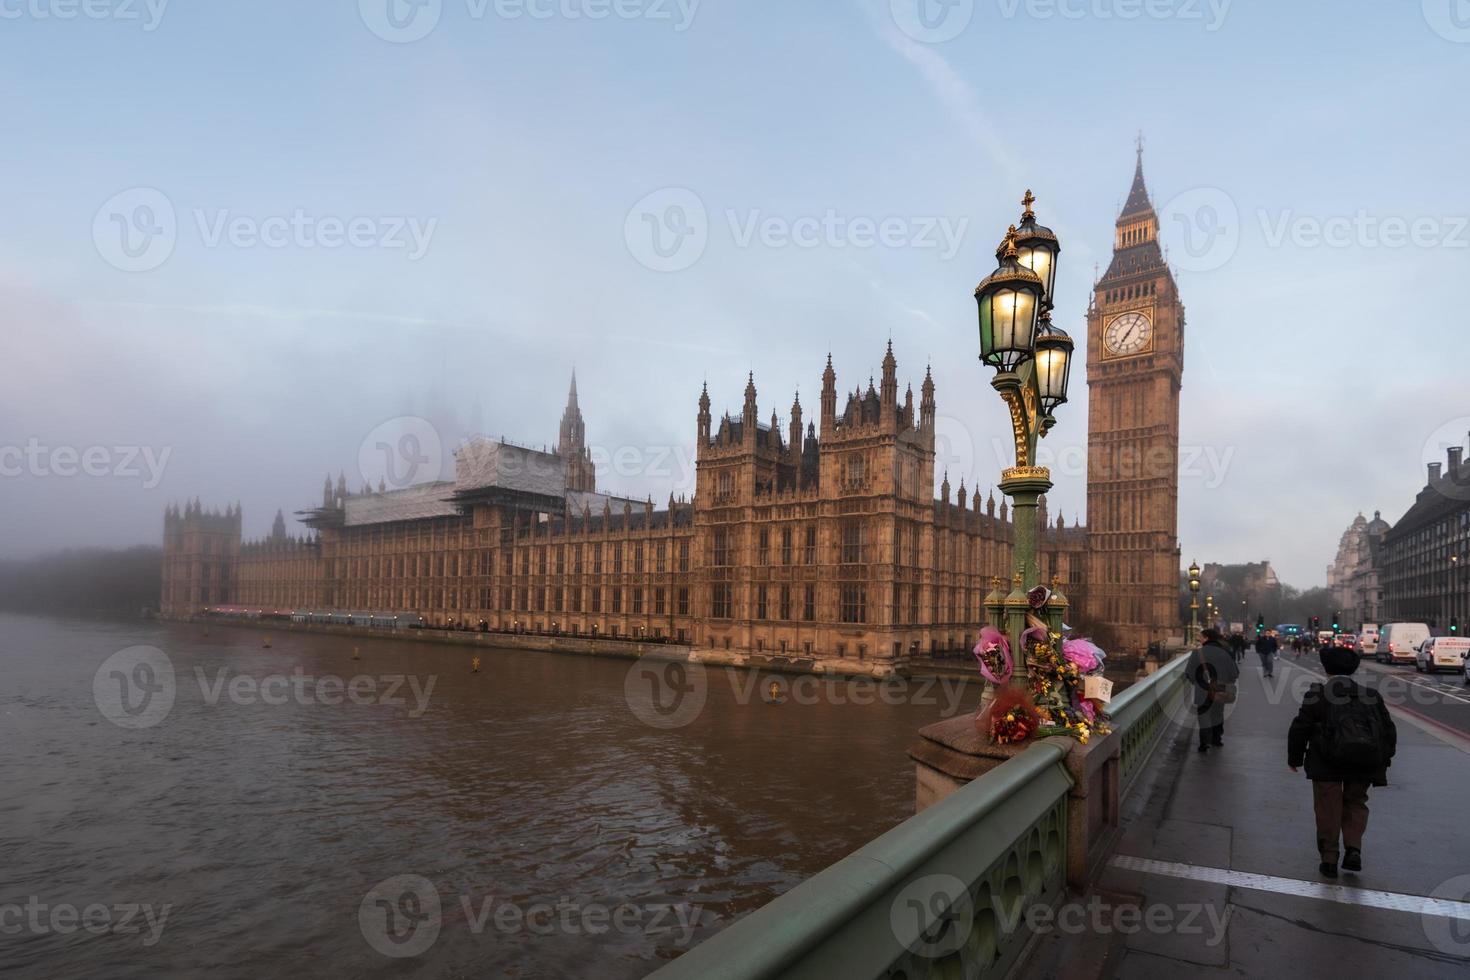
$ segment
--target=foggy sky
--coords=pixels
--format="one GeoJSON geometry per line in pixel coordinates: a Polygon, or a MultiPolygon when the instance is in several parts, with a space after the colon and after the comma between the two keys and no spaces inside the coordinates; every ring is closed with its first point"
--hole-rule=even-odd
{"type": "Polygon", "coordinates": [[[1063,243],[1056,320],[1080,341],[1074,396],[1045,447],[1056,460],[1051,510],[1071,523],[1083,506],[1085,312],[1096,265],[1107,267],[1115,217],[1133,174],[1135,132],[1146,132],[1145,169],[1188,312],[1180,518],[1184,562],[1269,560],[1292,585],[1320,584],[1342,531],[1359,511],[1397,520],[1424,482],[1423,462],[1470,431],[1463,318],[1470,250],[1464,170],[1469,43],[1414,4],[1234,2],[1216,26],[1180,17],[1122,19],[1102,0],[1074,19],[1043,4],[980,2],[957,38],[930,44],[905,33],[887,1],[800,5],[777,2],[696,4],[686,30],[654,17],[507,19],[449,0],[429,36],[409,44],[383,40],[358,13],[365,3],[167,6],[151,31],[136,21],[19,17],[0,30],[6,140],[0,147],[0,316],[6,368],[0,391],[0,445],[44,461],[0,477],[0,557],[67,547],[157,542],[168,502],[242,503],[246,537],[267,533],[273,515],[316,505],[325,473],[362,484],[361,448],[402,416],[428,419],[443,452],[474,432],[551,445],[574,367],[590,444],[617,467],[599,477],[602,488],[660,502],[691,490],[696,401],[706,378],[715,412],[740,410],[747,371],[754,371],[761,419],[786,421],[795,392],[814,421],[825,359],[832,352],[840,393],[868,384],[892,338],[902,390],[932,364],[939,408],[940,470],[986,494],[1008,461],[1008,417],[977,360],[973,289],[1028,186],[1063,243]],[[687,269],[650,269],[635,204],[689,191],[707,213],[707,245],[687,269]],[[156,268],[133,272],[108,239],[112,212],[138,218],[139,188],[161,195],[175,214],[173,250],[156,268]],[[327,246],[322,235],[271,246],[226,232],[300,214],[311,221],[368,219],[375,244],[327,246]],[[806,244],[745,230],[831,218],[850,230],[806,244]],[[907,229],[900,244],[863,245],[853,219],[907,229]],[[382,244],[398,222],[432,230],[416,249],[382,244]],[[931,220],[962,231],[951,245],[916,241],[931,220]],[[1195,247],[1222,226],[1223,245],[1195,247]],[[1400,242],[1394,221],[1420,233],[1400,242]]]}

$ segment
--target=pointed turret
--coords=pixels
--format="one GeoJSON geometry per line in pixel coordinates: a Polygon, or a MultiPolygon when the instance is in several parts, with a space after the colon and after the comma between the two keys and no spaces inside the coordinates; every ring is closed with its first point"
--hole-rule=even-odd
{"type": "Polygon", "coordinates": [[[757,411],[757,391],[754,383],[752,370],[748,377],[748,382],[744,394],[744,403],[742,417],[744,439],[750,443],[754,444],[758,416],[757,411]]]}
{"type": "Polygon", "coordinates": [[[707,388],[707,382],[705,382],[698,402],[699,410],[697,418],[699,437],[699,446],[705,446],[710,442],[711,426],[710,401],[707,388]]]}
{"type": "Polygon", "coordinates": [[[885,418],[891,415],[897,406],[897,392],[896,359],[893,353],[892,343],[889,339],[886,352],[882,362],[882,380],[880,392],[885,418]]]}
{"type": "Polygon", "coordinates": [[[566,482],[568,490],[591,492],[595,489],[595,473],[585,439],[585,423],[579,406],[575,370],[572,371],[567,402],[559,428],[558,440],[552,451],[567,461],[566,482]]]}
{"type": "Polygon", "coordinates": [[[920,428],[932,438],[934,431],[936,409],[935,402],[935,386],[933,381],[931,368],[926,366],[925,378],[921,386],[920,419],[920,428]]]}
{"type": "Polygon", "coordinates": [[[789,425],[789,437],[788,450],[793,455],[799,455],[802,450],[802,409],[800,404],[798,391],[793,401],[789,425]]]}
{"type": "Polygon", "coordinates": [[[283,541],[286,536],[286,530],[283,511],[278,509],[273,522],[271,536],[274,541],[283,541]]]}
{"type": "Polygon", "coordinates": [[[829,436],[835,427],[836,415],[836,376],[832,361],[832,357],[829,351],[825,369],[822,376],[823,383],[820,410],[821,431],[824,436],[829,436]]]}

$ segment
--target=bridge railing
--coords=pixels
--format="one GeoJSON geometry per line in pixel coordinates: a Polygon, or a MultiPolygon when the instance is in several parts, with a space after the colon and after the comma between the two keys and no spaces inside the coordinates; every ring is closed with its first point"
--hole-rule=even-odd
{"type": "MultiPolygon", "coordinates": [[[[1001,977],[1022,958],[1032,937],[1026,922],[1027,909],[1057,904],[1069,884],[1080,888],[1113,843],[1119,803],[1188,693],[1181,682],[1185,660],[1182,656],[1121,693],[1112,704],[1113,733],[1084,747],[1066,738],[1045,738],[1016,753],[998,753],[983,775],[963,783],[911,818],[651,974],[657,980],[763,980],[767,978],[856,978],[1001,977]]],[[[947,721],[923,733],[927,739],[942,727],[974,731],[970,717],[947,721]]],[[[962,771],[974,763],[955,759],[954,769],[962,771]]]]}

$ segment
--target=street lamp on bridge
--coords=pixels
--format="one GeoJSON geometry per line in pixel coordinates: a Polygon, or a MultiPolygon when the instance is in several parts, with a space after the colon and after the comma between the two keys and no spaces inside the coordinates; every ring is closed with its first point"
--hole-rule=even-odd
{"type": "MultiPolygon", "coordinates": [[[[1012,501],[1015,565],[1012,592],[1005,594],[1000,580],[986,601],[994,625],[1008,634],[1015,666],[1011,683],[1019,688],[1026,684],[1025,654],[1021,638],[1029,608],[1027,593],[1041,584],[1037,548],[1037,515],[1039,498],[1052,488],[1049,469],[1036,465],[1037,444],[1055,424],[1054,411],[1067,401],[1074,342],[1068,334],[1050,322],[1060,244],[1053,231],[1037,223],[1032,192],[1026,191],[1020,225],[1011,225],[996,252],[998,267],[976,287],[981,361],[995,370],[991,384],[1008,407],[1013,428],[1015,465],[1003,471],[999,487],[1012,501]]],[[[1060,629],[1067,602],[1056,588],[1039,615],[1046,617],[1052,629],[1060,629]]]]}
{"type": "Polygon", "coordinates": [[[1201,570],[1196,562],[1193,562],[1188,570],[1189,578],[1189,586],[1191,593],[1191,630],[1190,641],[1193,642],[1197,638],[1200,631],[1198,594],[1201,586],[1201,570]]]}

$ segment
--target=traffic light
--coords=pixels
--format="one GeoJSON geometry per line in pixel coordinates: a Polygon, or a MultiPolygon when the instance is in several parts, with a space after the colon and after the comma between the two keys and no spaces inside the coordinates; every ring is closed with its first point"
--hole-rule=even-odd
{"type": "Polygon", "coordinates": [[[1334,611],[1333,615],[1332,628],[1334,634],[1340,633],[1340,615],[1339,611],[1334,611]]]}
{"type": "Polygon", "coordinates": [[[1258,615],[1257,630],[1258,633],[1262,633],[1265,631],[1265,627],[1264,614],[1258,615]]]}

